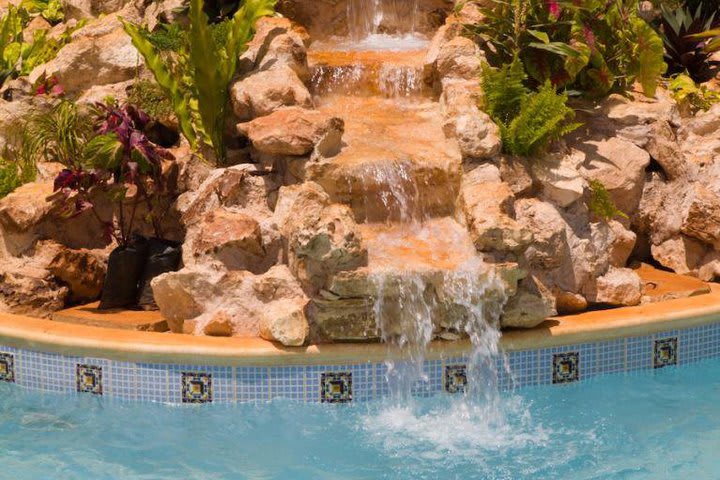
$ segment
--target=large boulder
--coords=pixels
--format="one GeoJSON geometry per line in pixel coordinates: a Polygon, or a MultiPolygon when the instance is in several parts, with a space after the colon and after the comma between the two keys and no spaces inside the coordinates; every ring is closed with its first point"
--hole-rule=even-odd
{"type": "Polygon", "coordinates": [[[67,93],[78,94],[94,86],[119,83],[134,78],[142,67],[143,63],[138,51],[134,47],[130,38],[120,26],[101,36],[79,36],[59,50],[55,58],[46,64],[40,65],[33,70],[30,75],[30,79],[33,83],[43,75],[55,75],[67,93]]]}
{"type": "Polygon", "coordinates": [[[568,207],[583,196],[586,182],[579,172],[579,168],[585,159],[585,155],[578,150],[572,149],[566,153],[550,153],[532,164],[532,174],[542,190],[542,196],[559,207],[568,207]]]}
{"type": "Polygon", "coordinates": [[[443,127],[446,137],[456,139],[463,157],[473,159],[481,159],[492,158],[500,152],[502,144],[501,144],[499,127],[492,121],[488,115],[480,110],[479,105],[481,95],[477,80],[448,82],[444,89],[440,100],[445,120],[443,127]]]}
{"type": "Polygon", "coordinates": [[[642,281],[639,275],[631,269],[623,268],[611,268],[606,274],[598,278],[592,288],[588,289],[586,296],[588,300],[594,303],[611,305],[616,306],[632,306],[640,304],[642,296],[642,281]]]}
{"type": "Polygon", "coordinates": [[[84,249],[78,250],[63,248],[53,259],[48,266],[48,271],[57,279],[69,287],[69,301],[77,303],[94,301],[100,297],[107,269],[106,261],[100,253],[84,249]]]}
{"type": "Polygon", "coordinates": [[[270,114],[283,107],[296,106],[306,108],[313,108],[312,96],[294,71],[286,65],[278,65],[271,69],[255,72],[239,80],[232,85],[230,93],[234,113],[240,121],[247,121],[270,114]]]}
{"type": "Polygon", "coordinates": [[[342,135],[344,131],[344,123],[342,119],[330,116],[320,112],[296,107],[291,107],[279,110],[269,115],[238,125],[238,132],[247,137],[258,152],[265,154],[275,155],[302,156],[310,154],[321,141],[327,149],[329,140],[334,146],[331,150],[339,151],[342,135]]]}

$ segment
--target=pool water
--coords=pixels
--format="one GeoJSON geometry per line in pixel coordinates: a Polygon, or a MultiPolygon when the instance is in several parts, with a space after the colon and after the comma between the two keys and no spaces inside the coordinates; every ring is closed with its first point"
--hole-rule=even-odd
{"type": "Polygon", "coordinates": [[[305,405],[280,400],[266,405],[199,406],[195,407],[126,403],[90,396],[63,396],[26,391],[14,385],[0,384],[0,479],[495,479],[718,479],[720,470],[720,360],[711,360],[685,367],[596,378],[584,383],[561,387],[539,387],[503,394],[497,406],[483,406],[462,397],[440,396],[395,406],[392,401],[350,405],[305,405]]]}

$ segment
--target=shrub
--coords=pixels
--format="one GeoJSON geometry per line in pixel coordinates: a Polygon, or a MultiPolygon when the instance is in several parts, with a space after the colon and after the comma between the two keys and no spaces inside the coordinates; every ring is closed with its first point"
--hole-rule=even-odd
{"type": "Polygon", "coordinates": [[[706,86],[696,84],[690,76],[683,74],[679,74],[672,78],[668,85],[670,91],[682,110],[686,112],[693,113],[701,110],[705,111],[720,101],[720,92],[709,90],[706,86]]]}
{"type": "Polygon", "coordinates": [[[639,17],[636,0],[627,0],[579,2],[563,2],[551,0],[493,0],[493,5],[483,9],[485,20],[480,24],[467,26],[470,33],[474,34],[491,65],[498,66],[509,63],[517,56],[521,59],[530,78],[538,86],[550,80],[554,85],[595,97],[628,90],[638,80],[647,96],[654,96],[661,74],[665,71],[662,41],[652,27],[639,17]]]}
{"type": "MultiPolygon", "coordinates": [[[[203,0],[191,0],[189,13],[190,25],[187,38],[187,49],[174,54],[169,54],[160,49],[147,31],[136,25],[124,21],[125,29],[131,37],[134,45],[143,56],[148,67],[152,71],[157,82],[171,102],[182,132],[193,148],[197,149],[202,145],[208,145],[213,149],[218,164],[226,164],[227,157],[224,137],[228,100],[228,87],[236,73],[238,59],[253,36],[255,23],[259,18],[272,14],[275,0],[247,0],[227,24],[219,26],[210,24],[209,18],[203,10],[203,0]]],[[[171,44],[180,46],[180,42],[171,44]]]]}
{"type": "Polygon", "coordinates": [[[138,80],[133,85],[129,93],[128,99],[128,103],[135,105],[153,118],[166,119],[170,117],[174,114],[172,105],[162,88],[156,82],[148,80],[138,80]]]}
{"type": "Polygon", "coordinates": [[[23,0],[21,6],[27,10],[31,14],[40,15],[51,24],[56,24],[64,20],[64,15],[63,6],[60,0],[23,0]]]}
{"type": "Polygon", "coordinates": [[[526,77],[520,59],[515,58],[513,62],[498,69],[494,69],[486,65],[483,65],[482,86],[485,93],[484,108],[500,127],[504,152],[512,154],[526,156],[536,155],[546,149],[549,143],[560,138],[578,128],[580,124],[571,122],[575,112],[566,105],[568,99],[567,94],[559,94],[548,80],[537,92],[532,92],[522,84],[526,77]]]}
{"type": "Polygon", "coordinates": [[[668,74],[673,75],[686,72],[696,82],[706,82],[715,76],[720,63],[711,61],[711,55],[715,52],[720,51],[720,32],[716,33],[718,37],[714,41],[712,27],[717,19],[715,13],[708,15],[704,14],[700,5],[693,11],[683,7],[672,9],[662,6],[662,14],[661,31],[665,48],[665,60],[668,65],[668,74]]]}
{"type": "Polygon", "coordinates": [[[590,180],[589,183],[591,194],[589,205],[590,211],[599,218],[609,221],[616,217],[629,218],[626,214],[618,209],[610,197],[609,193],[604,185],[599,180],[590,180]]]}

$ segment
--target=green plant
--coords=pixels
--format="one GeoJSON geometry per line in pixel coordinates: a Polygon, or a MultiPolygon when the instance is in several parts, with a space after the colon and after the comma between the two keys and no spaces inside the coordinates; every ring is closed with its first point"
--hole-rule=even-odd
{"type": "Polygon", "coordinates": [[[523,61],[526,71],[535,85],[542,85],[549,79],[554,85],[589,96],[603,96],[613,92],[624,92],[631,88],[635,81],[640,83],[646,95],[653,97],[661,75],[665,70],[662,41],[652,27],[639,17],[636,0],[588,0],[580,2],[565,2],[550,0],[494,0],[492,6],[482,9],[486,19],[480,24],[467,26],[469,32],[476,38],[490,63],[495,67],[509,63],[517,56],[523,61]]]}
{"type": "Polygon", "coordinates": [[[131,37],[134,45],[143,56],[157,83],[171,102],[181,130],[193,148],[197,149],[202,145],[209,145],[213,150],[218,164],[226,164],[227,156],[224,138],[228,99],[228,87],[237,70],[237,61],[254,34],[254,26],[259,18],[272,14],[275,0],[246,0],[234,16],[224,26],[212,25],[203,9],[203,0],[191,0],[189,15],[190,25],[187,38],[187,50],[172,54],[163,51],[154,43],[147,31],[136,25],[124,21],[125,30],[131,37]]]}
{"type": "Polygon", "coordinates": [[[716,33],[718,39],[713,39],[714,35],[711,29],[716,19],[716,14],[705,15],[700,4],[694,11],[681,7],[673,10],[662,5],[662,17],[661,28],[662,36],[665,47],[665,60],[668,65],[668,74],[673,75],[686,72],[696,82],[704,82],[714,77],[717,72],[720,62],[711,62],[711,55],[715,52],[720,51],[720,32],[716,33]]]}
{"type": "Polygon", "coordinates": [[[44,161],[60,163],[67,167],[75,167],[81,165],[83,160],[83,151],[86,144],[93,135],[89,112],[81,110],[75,103],[66,100],[62,100],[46,113],[40,113],[33,115],[27,123],[26,130],[35,143],[35,147],[44,161]]]}
{"type": "Polygon", "coordinates": [[[150,116],[154,118],[166,119],[172,116],[174,113],[172,104],[165,94],[164,90],[154,81],[142,79],[135,82],[131,88],[128,97],[128,103],[135,105],[150,116]]]}
{"type": "Polygon", "coordinates": [[[578,128],[580,124],[571,122],[575,112],[566,105],[568,99],[567,94],[559,94],[548,80],[537,92],[533,92],[524,86],[523,82],[526,78],[521,60],[516,57],[513,62],[498,69],[483,65],[482,86],[485,94],[483,107],[500,127],[504,152],[516,155],[529,156],[541,153],[551,142],[560,138],[578,128]]]}
{"type": "Polygon", "coordinates": [[[38,14],[40,15],[51,24],[56,24],[64,20],[64,15],[63,6],[60,0],[23,0],[21,6],[31,14],[38,14]]]}
{"type": "Polygon", "coordinates": [[[37,163],[40,159],[38,140],[28,128],[28,120],[8,130],[8,141],[4,146],[0,155],[0,199],[20,186],[35,180],[37,173],[37,163]]]}
{"type": "Polygon", "coordinates": [[[609,221],[616,217],[628,219],[628,216],[623,212],[618,209],[610,197],[609,193],[603,183],[597,180],[590,180],[589,183],[590,191],[591,195],[589,203],[589,208],[592,213],[598,217],[607,221],[609,221]]]}
{"type": "Polygon", "coordinates": [[[701,110],[707,110],[715,104],[720,102],[720,92],[708,89],[705,85],[697,85],[690,76],[685,74],[678,74],[671,79],[668,86],[673,96],[682,109],[692,113],[701,110]]]}

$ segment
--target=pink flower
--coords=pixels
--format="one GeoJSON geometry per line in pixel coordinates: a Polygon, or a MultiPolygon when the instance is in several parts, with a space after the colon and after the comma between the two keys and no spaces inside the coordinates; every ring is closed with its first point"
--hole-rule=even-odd
{"type": "Polygon", "coordinates": [[[593,31],[587,25],[583,25],[583,35],[587,44],[591,51],[595,51],[595,37],[593,31]]]}
{"type": "Polygon", "coordinates": [[[560,18],[561,13],[561,9],[559,4],[558,1],[554,0],[548,0],[547,5],[548,3],[549,12],[550,16],[551,16],[556,20],[560,18]]]}

